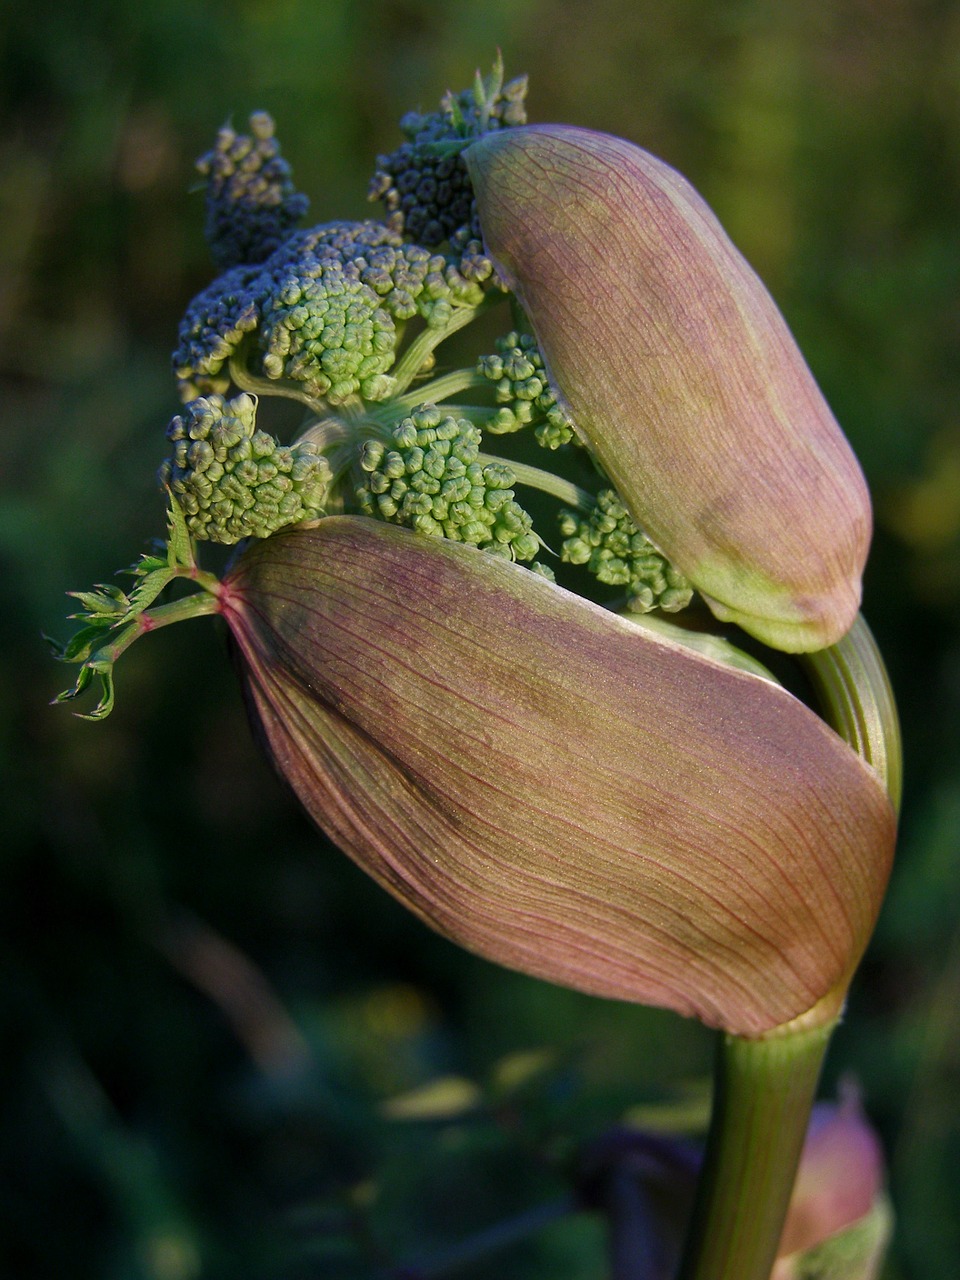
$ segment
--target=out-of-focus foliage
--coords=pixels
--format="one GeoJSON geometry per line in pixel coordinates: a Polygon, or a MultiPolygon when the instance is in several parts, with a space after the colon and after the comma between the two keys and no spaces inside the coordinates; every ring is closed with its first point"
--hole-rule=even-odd
{"type": "Polygon", "coordinates": [[[2,904],[0,1272],[21,1278],[370,1277],[389,1265],[437,1257],[482,1229],[533,1211],[546,1224],[488,1261],[449,1274],[582,1280],[596,1276],[604,1239],[594,1216],[559,1216],[577,1144],[666,1098],[678,1106],[709,1068],[710,1040],[695,1027],[660,1014],[594,1002],[489,968],[429,935],[311,832],[255,752],[216,627],[176,628],[139,645],[125,661],[121,710],[96,728],[46,706],[64,676],[46,659],[39,632],[63,633],[64,591],[128,563],[164,525],[152,478],[178,398],[169,363],[181,310],[210,277],[193,165],[225,122],[269,110],[315,219],[370,216],[365,195],[376,157],[399,146],[399,116],[467,83],[501,46],[508,75],[530,72],[529,115],[618,132],[672,162],[694,181],[771,288],[862,461],[874,492],[878,527],[864,601],[901,699],[908,766],[902,845],[888,902],[827,1069],[855,1071],[887,1146],[898,1223],[889,1280],[953,1280],[960,1251],[960,631],[960,13],[950,4],[849,0],[793,5],[597,2],[584,20],[560,0],[313,0],[11,3],[0,26],[0,340],[2,632],[7,670],[0,692],[3,803],[2,904]]]}

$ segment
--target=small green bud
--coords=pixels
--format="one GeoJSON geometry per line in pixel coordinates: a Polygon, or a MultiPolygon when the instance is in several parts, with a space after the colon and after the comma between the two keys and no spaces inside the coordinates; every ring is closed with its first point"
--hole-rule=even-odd
{"type": "Polygon", "coordinates": [[[511,332],[495,342],[495,354],[481,357],[476,371],[494,384],[497,404],[502,406],[496,416],[486,424],[489,431],[495,434],[513,432],[533,423],[538,442],[544,447],[555,449],[576,439],[573,422],[560,405],[549,382],[541,353],[533,335],[511,332]]]}
{"type": "Polygon", "coordinates": [[[331,474],[329,463],[309,441],[283,447],[271,435],[256,428],[256,398],[243,393],[228,401],[217,395],[195,399],[171,423],[166,433],[173,446],[172,456],[160,467],[160,482],[169,487],[185,516],[187,529],[193,537],[230,545],[248,537],[265,538],[283,526],[323,515],[331,474]]]}
{"type": "Polygon", "coordinates": [[[290,167],[280,154],[272,119],[265,111],[250,115],[250,135],[237,134],[229,124],[221,128],[214,148],[197,161],[197,170],[207,178],[205,234],[216,263],[221,269],[263,261],[279,246],[308,210],[307,196],[296,191],[292,181],[290,167]]]}
{"type": "Polygon", "coordinates": [[[308,394],[338,404],[358,393],[367,400],[385,399],[393,390],[393,380],[386,375],[394,361],[397,335],[392,317],[381,307],[378,295],[361,281],[357,272],[332,261],[323,264],[314,277],[289,276],[266,305],[260,332],[264,372],[270,379],[288,378],[301,383],[308,394]]]}
{"type": "Polygon", "coordinates": [[[532,560],[543,544],[533,531],[531,517],[514,501],[515,474],[508,465],[499,463],[479,463],[481,430],[468,420],[455,418],[434,405],[423,405],[396,426],[387,445],[378,440],[367,441],[360,451],[359,468],[363,475],[354,492],[362,513],[412,528],[422,534],[468,543],[491,553],[522,561],[532,560]]]}
{"type": "Polygon", "coordinates": [[[243,265],[227,271],[192,300],[179,326],[178,343],[172,359],[181,399],[185,402],[210,393],[222,394],[228,390],[231,381],[225,367],[246,336],[257,328],[259,321],[259,302],[256,285],[261,274],[261,267],[243,265]]]}
{"type": "Polygon", "coordinates": [[[603,584],[627,588],[627,609],[643,614],[657,607],[668,612],[678,612],[690,603],[694,592],[685,577],[669,563],[648,538],[638,529],[615,491],[606,488],[598,494],[594,508],[586,518],[569,511],[560,513],[560,530],[564,538],[560,553],[562,561],[586,566],[603,584]]]}

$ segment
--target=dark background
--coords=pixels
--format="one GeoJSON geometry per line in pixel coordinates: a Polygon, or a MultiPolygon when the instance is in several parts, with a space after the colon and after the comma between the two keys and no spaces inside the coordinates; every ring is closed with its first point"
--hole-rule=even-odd
{"type": "MultiPolygon", "coordinates": [[[[792,4],[598,1],[580,23],[562,1],[158,0],[12,1],[0,25],[0,434],[3,679],[0,685],[2,992],[0,1271],[4,1276],[171,1280],[372,1276],[378,1265],[433,1255],[473,1232],[564,1196],[567,1161],[579,1143],[618,1121],[668,1104],[695,1124],[704,1111],[712,1037],[670,1015],[596,1002],[491,968],[428,934],[310,831],[252,745],[218,625],[191,623],[138,644],[121,665],[118,711],[98,727],[46,706],[69,674],[48,660],[39,633],[66,634],[64,591],[107,579],[163,530],[154,475],[176,399],[168,361],[181,308],[210,277],[192,163],[225,119],[268,108],[315,220],[370,213],[363,196],[376,153],[396,146],[398,116],[468,82],[501,45],[509,74],[531,73],[530,118],[594,126],[638,141],[688,174],[771,288],[862,461],[875,497],[877,529],[864,602],[900,695],[908,780],[899,857],[886,908],[829,1059],[825,1089],[852,1071],[885,1142],[899,1230],[887,1274],[893,1280],[954,1280],[960,1256],[960,915],[960,649],[956,624],[960,599],[960,8],[917,0],[843,0],[792,4]]],[[[457,1275],[589,1280],[603,1273],[600,1223],[579,1214],[457,1275]]]]}

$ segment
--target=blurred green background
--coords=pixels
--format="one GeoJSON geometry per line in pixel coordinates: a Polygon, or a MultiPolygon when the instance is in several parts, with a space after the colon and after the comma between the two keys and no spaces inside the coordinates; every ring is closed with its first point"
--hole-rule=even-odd
{"type": "MultiPolygon", "coordinates": [[[[375,155],[396,145],[398,116],[466,83],[502,47],[508,74],[529,71],[531,119],[562,120],[620,133],[664,157],[693,179],[772,290],[863,463],[875,497],[877,530],[864,603],[899,692],[907,750],[907,789],[899,860],[882,920],[830,1056],[824,1089],[853,1072],[885,1143],[898,1224],[890,1280],[954,1280],[960,1264],[960,326],[960,8],[931,0],[811,0],[807,3],[597,0],[582,20],[564,0],[232,0],[11,1],[0,26],[0,447],[4,678],[0,686],[3,780],[0,1275],[148,1280],[368,1277],[401,1262],[432,1257],[487,1226],[563,1201],[576,1147],[640,1109],[665,1105],[702,1115],[712,1039],[673,1016],[593,1001],[494,969],[426,933],[309,828],[252,745],[219,628],[191,623],[138,644],[121,666],[119,710],[98,727],[46,706],[69,674],[48,660],[39,633],[67,634],[65,591],[105,580],[163,530],[153,477],[176,401],[168,358],[181,308],[210,277],[192,163],[227,118],[269,109],[315,220],[369,214],[364,195],[375,155]]],[[[600,1223],[569,1215],[457,1276],[593,1280],[603,1275],[600,1223]]]]}

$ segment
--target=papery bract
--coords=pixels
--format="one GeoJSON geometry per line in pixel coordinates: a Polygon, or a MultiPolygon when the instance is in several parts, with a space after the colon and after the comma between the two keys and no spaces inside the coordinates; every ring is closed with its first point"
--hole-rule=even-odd
{"type": "Polygon", "coordinates": [[[826,647],[847,631],[859,607],[861,575],[871,535],[870,501],[860,469],[771,297],[698,194],[669,166],[625,140],[573,127],[546,124],[490,133],[465,151],[487,250],[527,311],[557,392],[643,530],[704,595],[719,618],[736,623],[774,647],[796,652],[826,647]]]}
{"type": "Polygon", "coordinates": [[[887,877],[895,830],[892,810],[877,776],[817,716],[774,683],[692,653],[495,556],[359,517],[331,517],[249,546],[222,583],[221,607],[237,643],[250,706],[274,761],[315,821],[360,865],[422,918],[464,947],[510,967],[594,994],[668,1007],[737,1033],[757,1034],[802,1014],[831,992],[842,992],[869,937],[887,877]]]}

